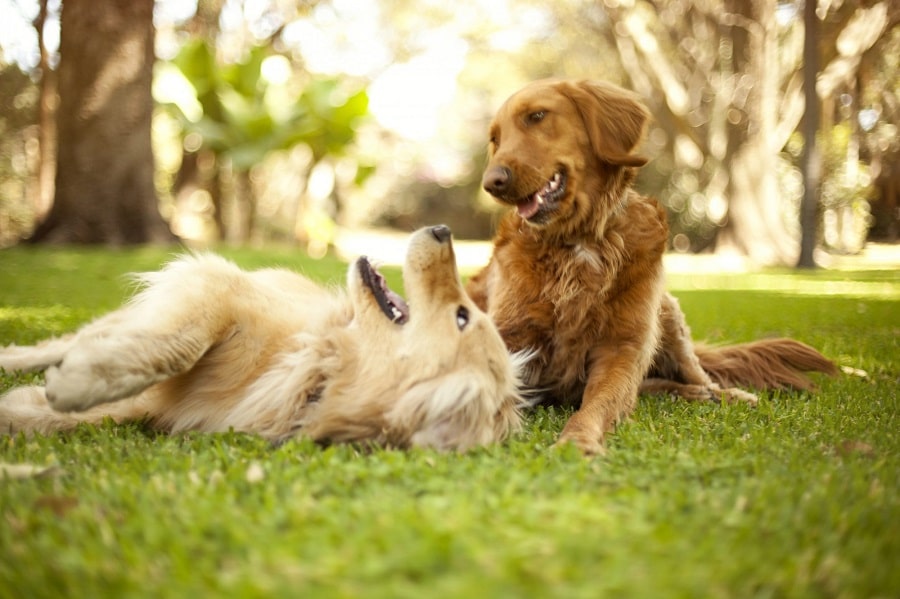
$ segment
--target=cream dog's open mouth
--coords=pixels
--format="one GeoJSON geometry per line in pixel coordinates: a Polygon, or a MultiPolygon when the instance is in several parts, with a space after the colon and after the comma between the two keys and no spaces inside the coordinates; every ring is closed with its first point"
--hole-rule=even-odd
{"type": "Polygon", "coordinates": [[[560,170],[555,173],[545,184],[542,188],[516,202],[517,212],[522,219],[531,220],[540,214],[552,210],[565,194],[568,175],[564,171],[560,170]]]}
{"type": "Polygon", "coordinates": [[[409,320],[409,308],[405,300],[398,294],[389,288],[384,277],[371,263],[364,255],[357,260],[357,267],[363,284],[371,290],[380,309],[393,323],[403,324],[409,320]]]}

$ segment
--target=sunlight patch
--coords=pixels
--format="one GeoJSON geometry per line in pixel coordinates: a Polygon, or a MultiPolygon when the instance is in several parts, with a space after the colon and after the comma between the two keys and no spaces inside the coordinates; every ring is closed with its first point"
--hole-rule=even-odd
{"type": "Polygon", "coordinates": [[[83,321],[82,312],[60,305],[29,307],[15,306],[0,306],[0,325],[10,325],[14,323],[30,331],[57,333],[69,330],[74,323],[83,321]]]}
{"type": "Polygon", "coordinates": [[[711,274],[671,275],[667,276],[669,288],[675,290],[759,291],[799,295],[859,297],[886,299],[900,299],[900,285],[892,281],[815,280],[782,274],[753,273],[742,275],[717,275],[711,274]]]}

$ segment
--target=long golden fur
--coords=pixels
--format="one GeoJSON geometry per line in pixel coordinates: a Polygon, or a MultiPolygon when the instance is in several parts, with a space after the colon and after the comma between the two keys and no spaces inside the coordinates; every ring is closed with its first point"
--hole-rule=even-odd
{"type": "Polygon", "coordinates": [[[294,273],[275,269],[247,272],[215,255],[184,256],[158,272],[139,276],[144,288],[124,307],[82,328],[77,333],[34,346],[0,348],[0,367],[8,370],[46,370],[46,387],[21,387],[0,398],[0,433],[49,432],[69,429],[81,422],[144,420],[161,431],[247,431],[275,441],[302,434],[321,442],[368,442],[397,447],[418,446],[463,450],[499,440],[520,426],[518,367],[489,318],[467,297],[458,275],[449,228],[440,226],[420,230],[412,236],[404,268],[404,282],[410,305],[386,287],[383,277],[363,257],[349,267],[347,291],[327,290],[294,273]]]}
{"type": "Polygon", "coordinates": [[[836,372],[833,364],[812,348],[791,339],[774,339],[724,348],[695,348],[677,300],[665,291],[662,259],[668,236],[666,213],[657,202],[631,189],[636,170],[647,161],[635,153],[650,114],[634,94],[603,82],[544,80],[527,85],[502,104],[490,127],[489,163],[483,177],[483,187],[499,201],[511,207],[498,224],[490,263],[466,286],[471,297],[492,317],[511,351],[532,350],[533,358],[526,367],[526,384],[544,393],[547,400],[580,405],[564,428],[559,442],[574,442],[585,454],[602,453],[605,433],[633,410],[639,391],[673,393],[690,400],[743,401],[755,404],[758,398],[737,386],[765,389],[784,387],[807,389],[811,384],[801,371],[836,372]]]}

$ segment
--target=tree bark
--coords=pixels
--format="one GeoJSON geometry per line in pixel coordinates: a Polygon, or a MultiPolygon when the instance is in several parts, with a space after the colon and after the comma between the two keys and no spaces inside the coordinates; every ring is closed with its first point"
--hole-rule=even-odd
{"type": "Polygon", "coordinates": [[[153,107],[151,88],[154,53],[153,0],[67,0],[63,4],[61,18],[60,62],[58,71],[59,103],[57,114],[57,166],[54,202],[47,219],[40,224],[30,240],[36,242],[106,244],[116,245],[171,241],[173,237],[159,213],[154,183],[154,163],[151,144],[151,119],[153,107]]]}
{"type": "Polygon", "coordinates": [[[56,73],[51,67],[48,53],[45,42],[44,29],[48,14],[48,0],[39,0],[39,11],[34,23],[38,41],[40,79],[39,88],[40,92],[39,111],[39,161],[37,177],[37,193],[35,199],[35,216],[37,221],[42,221],[47,215],[53,202],[56,153],[56,129],[55,118],[57,91],[56,73]]]}
{"type": "Polygon", "coordinates": [[[778,112],[777,71],[770,66],[776,64],[777,35],[774,22],[775,0],[730,0],[725,4],[731,32],[734,77],[740,77],[728,113],[726,157],[723,161],[730,174],[727,192],[728,200],[728,219],[717,238],[717,251],[734,252],[749,256],[754,262],[764,264],[792,264],[797,258],[797,235],[787,227],[783,200],[778,190],[776,156],[781,147],[773,147],[773,135],[777,126],[776,116],[778,112]]]}
{"type": "Polygon", "coordinates": [[[819,100],[816,88],[816,82],[818,71],[818,50],[817,45],[818,19],[816,12],[816,2],[807,2],[804,9],[804,48],[803,77],[805,108],[802,128],[804,140],[801,168],[804,188],[800,213],[801,236],[800,253],[797,268],[815,268],[816,264],[813,255],[817,239],[819,194],[821,171],[821,162],[816,141],[816,135],[819,123],[819,100]]]}

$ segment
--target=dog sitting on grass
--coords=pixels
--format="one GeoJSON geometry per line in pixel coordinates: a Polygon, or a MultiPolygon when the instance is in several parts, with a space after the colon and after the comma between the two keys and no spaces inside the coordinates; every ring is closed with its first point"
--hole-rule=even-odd
{"type": "Polygon", "coordinates": [[[806,372],[837,373],[835,365],[815,349],[788,337],[722,347],[695,346],[683,313],[675,297],[665,291],[663,257],[669,237],[665,212],[655,199],[639,194],[632,186],[638,168],[648,161],[635,152],[651,115],[635,95],[609,83],[578,80],[540,80],[514,93],[499,109],[490,126],[489,161],[482,180],[485,190],[509,208],[497,226],[490,263],[468,282],[468,293],[493,319],[511,351],[529,350],[532,358],[526,366],[525,382],[548,402],[578,407],[560,434],[560,443],[573,443],[586,455],[603,453],[606,434],[635,409],[639,392],[672,394],[691,401],[757,402],[757,396],[748,389],[812,388],[806,372]]]}
{"type": "Polygon", "coordinates": [[[520,427],[519,357],[510,356],[495,326],[465,293],[458,275],[449,227],[439,226],[418,230],[411,239],[402,275],[409,303],[389,289],[383,277],[364,256],[349,267],[347,291],[326,290],[300,275],[279,268],[248,272],[215,255],[184,256],[157,272],[137,276],[143,288],[126,306],[89,324],[76,333],[31,346],[0,348],[0,367],[9,372],[45,370],[46,385],[15,388],[0,399],[0,433],[48,433],[71,429],[83,422],[144,420],[151,428],[167,432],[232,430],[257,434],[277,442],[300,434],[321,442],[363,442],[395,447],[424,446],[457,451],[498,441],[520,427]]]}

